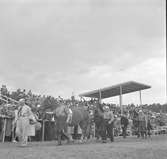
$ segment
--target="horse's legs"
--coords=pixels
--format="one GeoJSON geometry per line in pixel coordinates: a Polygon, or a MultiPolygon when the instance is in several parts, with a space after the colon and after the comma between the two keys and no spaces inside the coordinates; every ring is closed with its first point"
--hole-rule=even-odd
{"type": "Polygon", "coordinates": [[[58,145],[59,145],[63,144],[61,143],[61,139],[62,131],[58,131],[58,137],[57,135],[58,139],[58,145]]]}
{"type": "Polygon", "coordinates": [[[85,130],[81,127],[82,134],[81,135],[80,142],[83,143],[85,138],[85,130]]]}
{"type": "Polygon", "coordinates": [[[84,138],[83,132],[82,132],[80,140],[81,144],[83,142],[84,138]]]}
{"type": "Polygon", "coordinates": [[[64,134],[66,135],[69,142],[71,142],[69,141],[73,142],[72,131],[73,130],[72,127],[67,127],[67,133],[64,134]]]}
{"type": "Polygon", "coordinates": [[[79,125],[82,131],[82,133],[81,137],[80,142],[87,141],[88,133],[89,129],[88,125],[89,127],[88,123],[85,122],[81,122],[79,125]]]}
{"type": "Polygon", "coordinates": [[[147,135],[150,139],[151,136],[151,133],[150,129],[147,129],[147,135]]]}
{"type": "Polygon", "coordinates": [[[102,135],[102,130],[100,129],[102,129],[100,124],[98,122],[96,125],[95,132],[95,136],[97,139],[98,141],[102,135]]]}
{"type": "Polygon", "coordinates": [[[90,134],[91,128],[92,130],[91,123],[87,122],[86,127],[85,137],[88,139],[90,134]]]}
{"type": "Polygon", "coordinates": [[[147,127],[145,127],[145,137],[147,140],[148,132],[147,127]]]}
{"type": "Polygon", "coordinates": [[[79,140],[79,143],[83,143],[84,139],[84,131],[81,127],[81,133],[82,131],[81,136],[79,140]]]}
{"type": "Polygon", "coordinates": [[[73,141],[72,136],[68,134],[68,133],[63,131],[63,130],[59,131],[58,132],[58,136],[57,134],[58,140],[58,145],[62,145],[61,140],[61,138],[62,136],[66,138],[68,143],[71,141],[73,141]]]}
{"type": "Polygon", "coordinates": [[[145,139],[147,139],[147,131],[145,131],[145,139]]]}
{"type": "Polygon", "coordinates": [[[139,127],[137,127],[137,137],[138,139],[141,135],[139,129],[139,127]]]}

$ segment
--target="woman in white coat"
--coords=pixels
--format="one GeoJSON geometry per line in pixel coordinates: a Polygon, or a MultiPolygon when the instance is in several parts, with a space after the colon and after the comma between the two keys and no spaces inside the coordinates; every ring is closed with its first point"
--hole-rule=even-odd
{"type": "Polygon", "coordinates": [[[19,138],[19,142],[21,142],[21,146],[25,146],[27,145],[28,137],[29,136],[33,136],[35,132],[35,128],[34,126],[34,131],[32,130],[30,122],[30,119],[34,120],[33,118],[33,114],[30,107],[25,104],[25,100],[24,99],[20,99],[19,102],[18,114],[18,118],[16,126],[16,134],[19,138]]]}

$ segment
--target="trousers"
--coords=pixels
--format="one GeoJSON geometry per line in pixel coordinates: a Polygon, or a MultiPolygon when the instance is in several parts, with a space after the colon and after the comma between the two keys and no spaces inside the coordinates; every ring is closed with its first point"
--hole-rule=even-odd
{"type": "Polygon", "coordinates": [[[109,137],[111,142],[115,141],[114,140],[113,127],[114,127],[113,122],[109,124],[108,122],[109,120],[104,119],[103,123],[102,136],[102,140],[107,140],[107,137],[109,137]]]}

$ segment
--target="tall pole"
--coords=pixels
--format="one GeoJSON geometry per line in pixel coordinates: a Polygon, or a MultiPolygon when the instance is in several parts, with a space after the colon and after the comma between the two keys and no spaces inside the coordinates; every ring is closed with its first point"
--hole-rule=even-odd
{"type": "Polygon", "coordinates": [[[101,90],[99,90],[99,104],[101,104],[102,97],[101,94],[101,90]]]}
{"type": "Polygon", "coordinates": [[[141,90],[139,92],[140,102],[140,106],[142,106],[142,101],[141,90]]]}
{"type": "Polygon", "coordinates": [[[5,116],[4,121],[3,134],[2,141],[4,144],[6,133],[6,128],[7,118],[5,116]]]}
{"type": "Polygon", "coordinates": [[[165,66],[166,70],[166,104],[167,102],[167,51],[166,54],[166,68],[165,66]]]}
{"type": "MultiPolygon", "coordinates": [[[[98,103],[99,101],[98,106],[98,108],[100,104],[101,106],[102,95],[101,94],[101,90],[99,88],[99,96],[98,101],[99,99],[98,103]]],[[[96,125],[94,121],[93,131],[94,135],[94,139],[96,136],[96,125]]]]}
{"type": "Polygon", "coordinates": [[[120,94],[119,98],[120,102],[121,114],[122,116],[123,112],[122,99],[122,86],[120,86],[120,94]]]}
{"type": "Polygon", "coordinates": [[[44,139],[45,137],[45,120],[42,120],[42,141],[46,140],[44,139]]]}

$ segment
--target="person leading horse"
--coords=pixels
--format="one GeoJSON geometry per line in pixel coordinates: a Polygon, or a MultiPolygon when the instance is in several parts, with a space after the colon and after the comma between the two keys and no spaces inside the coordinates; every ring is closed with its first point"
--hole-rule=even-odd
{"type": "Polygon", "coordinates": [[[82,133],[81,140],[86,139],[88,137],[90,126],[90,119],[89,112],[83,107],[75,107],[70,108],[64,104],[59,104],[59,105],[54,111],[56,123],[56,127],[58,136],[58,145],[61,145],[61,137],[63,133],[66,134],[68,141],[71,137],[66,133],[67,131],[67,127],[70,126],[77,126],[79,125],[82,131],[82,133]]]}

